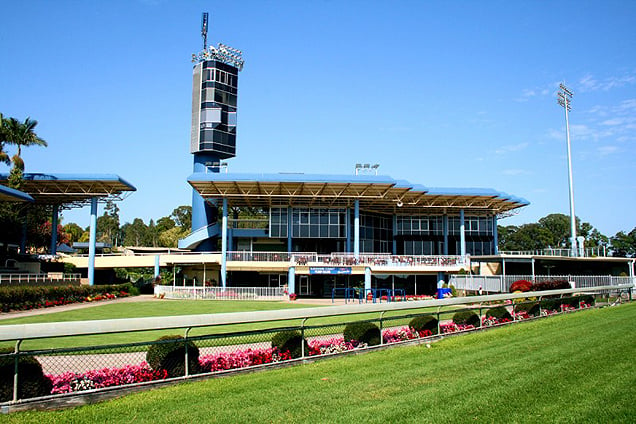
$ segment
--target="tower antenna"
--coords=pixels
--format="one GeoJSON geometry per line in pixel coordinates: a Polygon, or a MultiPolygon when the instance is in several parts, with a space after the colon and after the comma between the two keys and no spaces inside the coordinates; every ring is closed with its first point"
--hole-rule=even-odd
{"type": "Polygon", "coordinates": [[[202,15],[201,35],[203,39],[203,50],[205,51],[207,48],[207,42],[208,22],[208,12],[204,12],[202,15]]]}

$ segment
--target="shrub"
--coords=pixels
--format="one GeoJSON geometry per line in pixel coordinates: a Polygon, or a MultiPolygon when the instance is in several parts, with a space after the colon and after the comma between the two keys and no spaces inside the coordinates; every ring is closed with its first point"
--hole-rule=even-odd
{"type": "Polygon", "coordinates": [[[422,315],[413,318],[409,323],[409,327],[411,328],[419,334],[420,334],[426,330],[430,331],[433,335],[438,333],[438,320],[434,317],[430,315],[422,315]]]}
{"type": "MultiPolygon", "coordinates": [[[[18,399],[27,399],[51,394],[52,386],[51,380],[44,375],[41,365],[33,356],[20,356],[18,363],[18,399]]],[[[9,401],[13,399],[13,392],[15,361],[14,357],[3,354],[15,352],[13,348],[9,347],[0,349],[0,402],[9,401]]]]}
{"type": "Polygon", "coordinates": [[[561,300],[560,298],[545,298],[540,301],[540,305],[541,309],[546,310],[556,310],[556,311],[560,310],[561,300]]]}
{"type": "Polygon", "coordinates": [[[353,322],[346,325],[343,334],[344,340],[347,342],[352,342],[364,343],[371,346],[380,344],[381,332],[376,324],[369,322],[353,322]]]}
{"type": "Polygon", "coordinates": [[[453,322],[457,325],[471,325],[477,327],[480,323],[480,318],[474,311],[467,310],[463,311],[456,312],[453,316],[453,322]]]}
{"type": "Polygon", "coordinates": [[[525,312],[529,314],[527,315],[534,316],[538,316],[539,314],[539,304],[538,302],[530,301],[526,301],[526,302],[515,304],[514,309],[515,313],[525,312]]]}
{"type": "Polygon", "coordinates": [[[288,352],[291,358],[298,358],[302,356],[303,343],[304,347],[305,356],[309,356],[309,348],[306,340],[301,336],[300,332],[293,330],[287,330],[276,333],[272,338],[271,344],[272,348],[276,348],[282,354],[288,352]]]}
{"type": "Polygon", "coordinates": [[[512,293],[520,291],[521,292],[525,292],[530,291],[533,285],[534,284],[530,281],[526,280],[517,280],[511,285],[509,290],[511,294],[512,293]]]}
{"type": "Polygon", "coordinates": [[[583,302],[589,305],[594,305],[595,303],[595,297],[592,295],[581,295],[576,298],[578,302],[577,301],[577,305],[581,303],[579,302],[583,302]]]}
{"type": "Polygon", "coordinates": [[[504,306],[500,306],[498,307],[492,308],[487,310],[486,315],[488,317],[490,317],[495,318],[500,320],[505,319],[512,320],[512,317],[508,311],[504,306]]]}
{"type": "MultiPolygon", "coordinates": [[[[179,335],[169,335],[158,338],[157,343],[150,346],[146,355],[146,361],[154,371],[166,370],[168,377],[176,377],[185,375],[185,363],[186,343],[184,338],[179,335]]],[[[188,368],[189,374],[195,374],[200,372],[199,359],[199,350],[192,341],[187,341],[188,363],[188,368]]]]}
{"type": "Polygon", "coordinates": [[[551,280],[547,281],[544,281],[533,284],[531,290],[533,291],[556,290],[570,289],[571,287],[570,283],[566,280],[551,280]]]}

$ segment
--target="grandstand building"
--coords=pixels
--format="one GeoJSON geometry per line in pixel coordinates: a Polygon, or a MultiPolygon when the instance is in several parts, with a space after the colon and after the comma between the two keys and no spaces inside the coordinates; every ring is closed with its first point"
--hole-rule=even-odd
{"type": "MultiPolygon", "coordinates": [[[[224,160],[236,156],[238,74],[243,66],[242,52],[219,43],[194,56],[191,149],[194,159],[193,173],[187,180],[193,188],[193,209],[192,232],[178,247],[201,252],[221,251],[219,270],[209,265],[204,269],[189,268],[188,272],[200,281],[209,281],[223,286],[286,285],[293,294],[321,296],[330,293],[334,287],[397,285],[412,293],[420,283],[420,292],[431,291],[446,274],[468,270],[470,255],[497,255],[497,218],[528,204],[526,200],[490,189],[460,188],[433,188],[376,174],[377,166],[357,165],[355,175],[257,174],[228,174],[224,160]],[[238,211],[252,211],[249,218],[238,211]]],[[[204,41],[207,34],[207,21],[204,16],[204,41]]]]}

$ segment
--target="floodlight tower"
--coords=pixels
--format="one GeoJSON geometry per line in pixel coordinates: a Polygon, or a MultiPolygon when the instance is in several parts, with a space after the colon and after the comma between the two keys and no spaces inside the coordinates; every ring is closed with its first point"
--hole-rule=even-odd
{"type": "MultiPolygon", "coordinates": [[[[192,54],[193,70],[192,118],[190,150],[194,157],[193,171],[196,173],[219,172],[222,165],[221,160],[234,157],[236,152],[237,99],[238,75],[244,64],[241,51],[220,43],[217,47],[207,45],[208,21],[208,13],[203,13],[201,32],[203,40],[203,50],[197,54],[192,54]]],[[[193,189],[192,202],[192,231],[207,227],[217,221],[217,205],[208,203],[193,189]]],[[[217,250],[213,239],[208,239],[199,244],[196,250],[203,251],[217,250]]]]}
{"type": "Polygon", "coordinates": [[[572,256],[578,256],[576,233],[576,218],[574,206],[573,187],[572,165],[571,156],[570,134],[569,127],[569,112],[571,109],[571,100],[573,93],[561,82],[558,94],[558,104],[562,106],[565,110],[566,132],[567,151],[568,169],[569,191],[570,212],[571,230],[571,252],[572,256]]]}

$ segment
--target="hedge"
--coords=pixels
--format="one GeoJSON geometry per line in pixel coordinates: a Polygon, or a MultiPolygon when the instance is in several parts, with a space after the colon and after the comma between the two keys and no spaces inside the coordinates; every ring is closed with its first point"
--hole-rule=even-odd
{"type": "Polygon", "coordinates": [[[25,310],[42,308],[67,304],[112,298],[130,296],[138,293],[137,289],[130,283],[116,285],[76,286],[20,286],[0,287],[0,303],[2,312],[25,310]]]}

